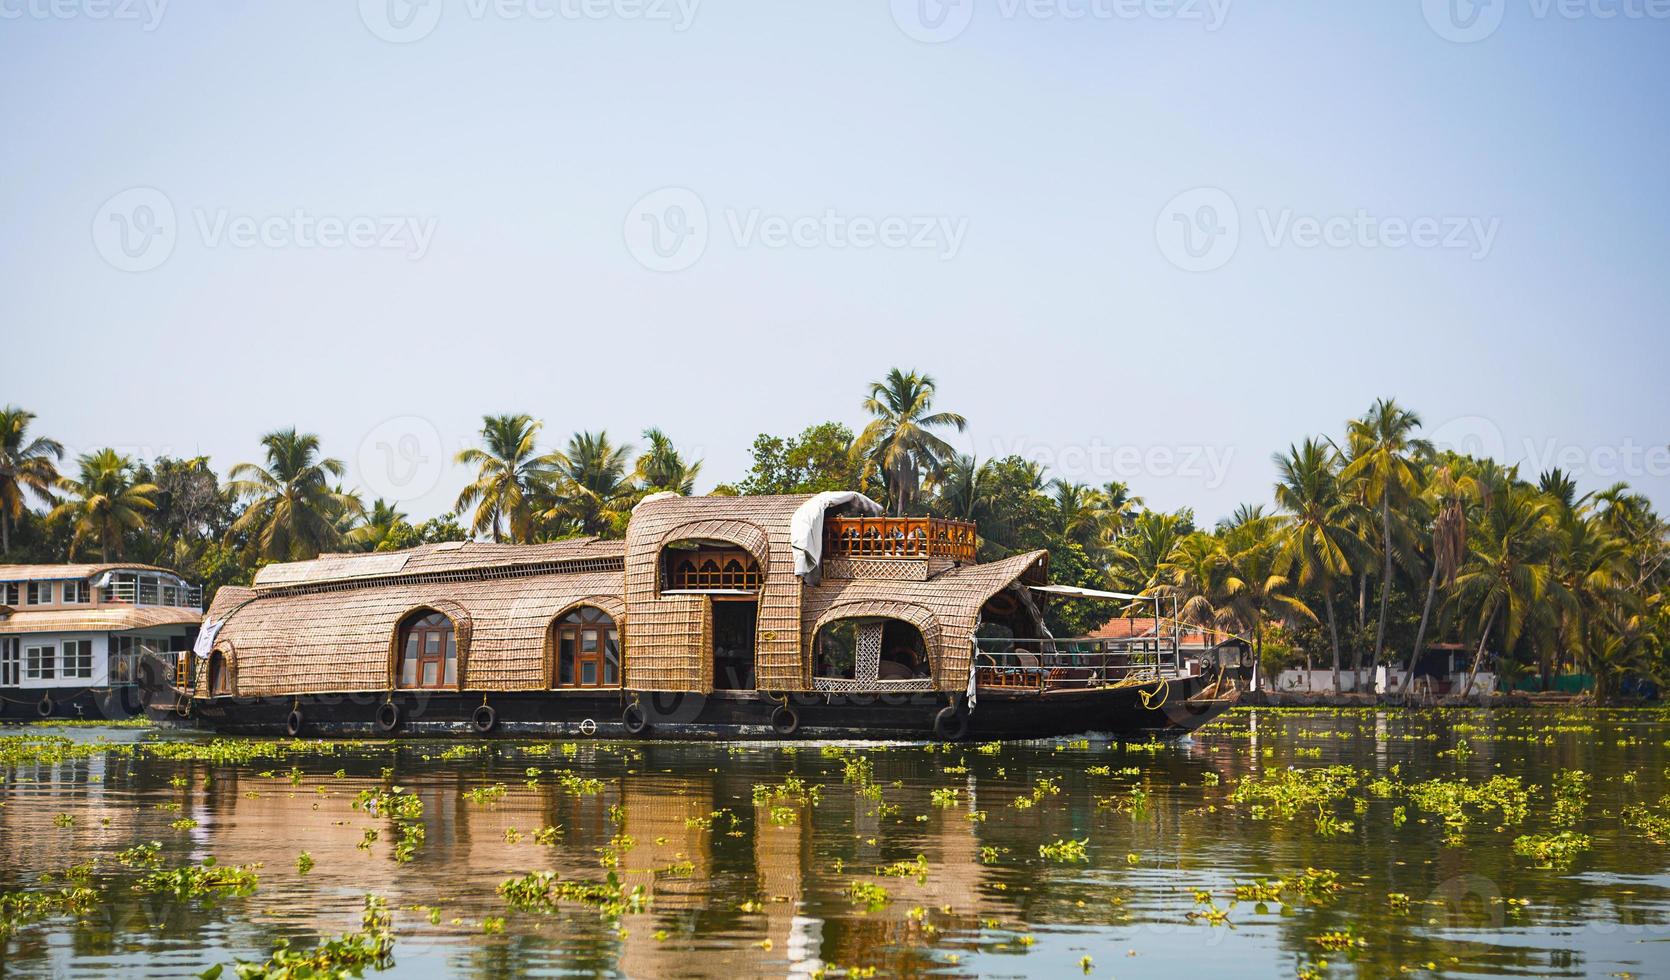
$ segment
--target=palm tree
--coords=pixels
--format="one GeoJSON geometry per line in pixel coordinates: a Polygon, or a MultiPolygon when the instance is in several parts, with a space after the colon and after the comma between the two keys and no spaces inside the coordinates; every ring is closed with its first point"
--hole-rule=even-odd
{"type": "Polygon", "coordinates": [[[1178,620],[1205,629],[1215,629],[1224,621],[1226,610],[1221,608],[1228,600],[1231,587],[1227,580],[1228,556],[1219,540],[1210,534],[1197,531],[1182,537],[1158,568],[1159,583],[1146,591],[1150,594],[1172,597],[1178,600],[1178,620]]]}
{"type": "Polygon", "coordinates": [[[1479,642],[1463,696],[1470,695],[1497,617],[1503,614],[1503,652],[1514,646],[1528,620],[1553,590],[1564,591],[1552,578],[1548,558],[1555,545],[1555,530],[1547,501],[1537,489],[1511,481],[1505,487],[1489,489],[1489,496],[1472,537],[1471,555],[1456,578],[1456,595],[1479,608],[1480,629],[1479,642]]]}
{"type": "Polygon", "coordinates": [[[1261,506],[1239,507],[1221,536],[1228,573],[1224,584],[1226,600],[1222,616],[1241,630],[1252,632],[1254,659],[1253,690],[1259,689],[1262,672],[1262,643],[1267,621],[1279,617],[1297,617],[1314,622],[1317,618],[1309,606],[1291,593],[1292,581],[1278,571],[1281,543],[1279,518],[1262,514],[1261,506]]]}
{"type": "Polygon", "coordinates": [[[1088,548],[1097,540],[1104,526],[1106,512],[1101,491],[1086,485],[1055,478],[1048,485],[1052,492],[1050,512],[1052,534],[1062,540],[1077,543],[1088,548]]]}
{"type": "Polygon", "coordinates": [[[1423,646],[1435,595],[1441,581],[1446,591],[1452,589],[1466,554],[1467,522],[1465,508],[1468,501],[1477,498],[1480,493],[1478,483],[1469,475],[1456,475],[1451,465],[1442,465],[1433,475],[1425,489],[1425,497],[1435,513],[1432,530],[1429,580],[1419,626],[1399,690],[1400,696],[1407,692],[1423,646]]]}
{"type": "Polygon", "coordinates": [[[313,434],[300,434],[293,428],[267,433],[261,440],[267,455],[266,466],[245,462],[232,468],[227,490],[250,503],[230,528],[233,533],[254,532],[261,557],[280,560],[304,560],[341,545],[344,537],[338,522],[361,507],[355,498],[331,486],[330,477],[340,478],[347,470],[341,459],[319,457],[319,438],[313,434]]]}
{"type": "Polygon", "coordinates": [[[547,518],[572,520],[583,535],[608,536],[621,533],[633,501],[633,488],[627,474],[627,463],[632,447],[611,445],[606,432],[579,432],[572,436],[565,451],[552,455],[556,474],[555,496],[547,510],[547,518]]]}
{"type": "Polygon", "coordinates": [[[666,434],[658,428],[649,428],[643,434],[650,444],[648,451],[639,457],[636,466],[636,474],[643,490],[648,493],[669,491],[686,496],[692,495],[703,462],[686,463],[666,434]]]}
{"type": "Polygon", "coordinates": [[[1138,593],[1145,592],[1161,584],[1161,567],[1170,557],[1177,543],[1184,535],[1182,518],[1178,515],[1153,511],[1144,511],[1136,517],[1129,530],[1114,542],[1110,552],[1109,578],[1116,589],[1138,593]]]}
{"type": "Polygon", "coordinates": [[[133,483],[134,461],[108,448],[79,457],[79,479],[60,477],[57,485],[69,497],[49,514],[48,521],[69,521],[74,524],[68,555],[73,560],[80,546],[89,539],[97,541],[101,561],[108,562],[113,554],[122,556],[124,532],[140,531],[146,525],[146,515],[157,508],[152,496],[160,491],[153,483],[133,483]]]}
{"type": "Polygon", "coordinates": [[[1414,438],[1413,434],[1422,424],[1419,416],[1388,399],[1377,399],[1364,418],[1351,421],[1348,426],[1349,438],[1355,451],[1339,477],[1346,483],[1362,483],[1369,503],[1378,511],[1383,562],[1375,645],[1370,663],[1370,676],[1374,673],[1383,655],[1387,623],[1387,607],[1393,572],[1393,508],[1405,506],[1420,490],[1420,468],[1415,454],[1430,454],[1433,448],[1429,442],[1414,438]]]}
{"type": "Polygon", "coordinates": [[[1323,595],[1332,647],[1334,691],[1340,691],[1341,652],[1334,600],[1335,583],[1349,579],[1361,544],[1351,528],[1357,513],[1341,488],[1337,470],[1338,451],[1328,443],[1314,438],[1273,457],[1281,477],[1275,487],[1275,500],[1284,513],[1280,550],[1282,571],[1297,567],[1297,583],[1304,588],[1319,588],[1323,595]]]}
{"type": "Polygon", "coordinates": [[[56,464],[64,452],[62,444],[46,437],[28,438],[28,428],[36,415],[18,407],[9,405],[0,410],[0,554],[9,553],[11,523],[22,518],[26,506],[25,491],[31,491],[48,503],[52,502],[51,490],[58,482],[60,476],[56,464]]]}
{"type": "Polygon", "coordinates": [[[397,509],[397,505],[378,498],[374,502],[370,512],[365,515],[364,521],[347,533],[346,538],[368,551],[377,551],[383,543],[389,541],[392,535],[403,526],[408,526],[407,515],[397,509]]]}
{"type": "Polygon", "coordinates": [[[954,455],[935,478],[933,484],[938,512],[956,520],[973,521],[989,498],[984,482],[985,470],[972,455],[954,455]]]}
{"type": "Polygon", "coordinates": [[[455,457],[458,463],[477,467],[476,479],[461,491],[453,509],[461,514],[474,507],[471,528],[473,534],[489,534],[493,542],[503,542],[507,530],[512,542],[524,543],[532,540],[536,514],[535,498],[552,478],[556,460],[553,455],[542,455],[537,452],[536,440],[542,424],[525,414],[484,416],[482,434],[484,447],[464,449],[455,457]]]}
{"type": "Polygon", "coordinates": [[[966,427],[966,419],[957,413],[931,411],[937,385],[931,376],[893,368],[882,382],[873,383],[863,407],[873,418],[852,445],[854,458],[865,458],[885,475],[894,514],[901,517],[914,500],[923,474],[936,475],[955,455],[953,448],[929,430],[950,427],[961,433],[966,427]]]}

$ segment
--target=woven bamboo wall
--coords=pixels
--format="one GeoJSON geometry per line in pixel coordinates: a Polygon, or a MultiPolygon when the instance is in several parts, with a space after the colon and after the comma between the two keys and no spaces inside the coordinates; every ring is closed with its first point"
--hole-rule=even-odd
{"type": "MultiPolygon", "coordinates": [[[[816,629],[823,623],[853,616],[886,616],[911,622],[921,630],[932,660],[934,685],[938,690],[959,691],[966,687],[970,657],[970,646],[981,606],[993,595],[1023,576],[1041,582],[1044,552],[1031,552],[988,564],[958,567],[924,582],[888,580],[825,580],[821,585],[804,590],[802,648],[811,652],[816,629]]],[[[810,664],[805,669],[809,680],[810,664]]]]}
{"type": "MultiPolygon", "coordinates": [[[[548,686],[547,631],[554,617],[587,598],[619,618],[621,573],[590,571],[455,582],[408,582],[294,595],[263,595],[237,609],[216,639],[228,642],[236,651],[237,693],[244,696],[383,690],[391,686],[395,637],[400,622],[420,608],[438,609],[453,618],[459,651],[459,686],[469,690],[535,690],[548,686]]],[[[248,595],[234,595],[223,589],[209,615],[217,620],[248,595]]]]}
{"type": "Polygon", "coordinates": [[[701,538],[731,542],[754,553],[766,578],[759,597],[755,666],[756,686],[762,690],[803,690],[810,686],[801,648],[801,582],[795,575],[788,530],[793,513],[810,495],[748,497],[669,497],[645,501],[634,512],[627,536],[626,595],[629,611],[626,639],[628,649],[626,687],[641,690],[712,690],[710,600],[703,596],[661,596],[658,561],[662,546],[674,540],[701,538]]]}

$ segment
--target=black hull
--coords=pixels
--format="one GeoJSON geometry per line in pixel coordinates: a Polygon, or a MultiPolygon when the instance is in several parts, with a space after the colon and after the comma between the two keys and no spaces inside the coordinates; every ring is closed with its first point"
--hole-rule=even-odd
{"type": "Polygon", "coordinates": [[[384,737],[637,738],[670,740],[819,739],[915,740],[940,738],[1031,739],[1094,733],[1127,739],[1177,738],[1210,721],[1234,701],[1196,698],[1209,682],[1203,678],[1177,678],[1162,695],[1155,687],[1017,693],[982,691],[973,709],[934,723],[952,700],[942,692],[869,696],[798,693],[786,696],[793,724],[780,703],[752,693],[689,694],[638,692],[439,692],[378,692],[262,698],[225,697],[192,699],[184,712],[166,697],[150,711],[153,720],[202,728],[229,735],[291,735],[292,713],[299,713],[298,735],[305,737],[384,737]],[[641,732],[628,730],[627,709],[634,702],[643,708],[641,732]],[[492,708],[492,724],[483,732],[479,710],[484,704],[492,708]],[[391,701],[399,711],[392,730],[382,726],[393,714],[382,707],[391,701]]]}
{"type": "Polygon", "coordinates": [[[0,689],[0,722],[24,722],[52,719],[65,720],[123,720],[144,716],[146,712],[145,700],[139,687],[128,685],[113,688],[61,687],[38,689],[0,689]]]}

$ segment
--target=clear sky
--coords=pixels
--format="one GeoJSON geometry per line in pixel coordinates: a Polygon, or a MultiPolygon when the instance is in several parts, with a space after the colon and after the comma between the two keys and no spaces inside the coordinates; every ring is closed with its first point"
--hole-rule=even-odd
{"type": "Polygon", "coordinates": [[[1205,522],[1270,495],[1271,453],[1393,396],[1419,411],[1441,440],[1541,466],[1561,462],[1589,489],[1625,478],[1670,507],[1666,149],[1670,144],[1670,5],[1663,0],[1391,0],[1369,3],[1220,0],[756,0],[291,0],[0,0],[0,325],[0,401],[22,404],[70,448],[213,456],[218,469],[258,457],[260,433],[292,425],[317,433],[368,496],[397,497],[416,518],[443,512],[467,475],[447,461],[490,413],[527,412],[545,420],[550,443],[587,428],[630,441],[655,424],[705,463],[703,487],[742,475],[752,437],[834,418],[859,426],[864,385],[897,364],[933,374],[942,405],[972,420],[957,444],[983,458],[1018,451],[1086,483],[1124,478],[1155,507],[1195,506],[1205,522]]]}

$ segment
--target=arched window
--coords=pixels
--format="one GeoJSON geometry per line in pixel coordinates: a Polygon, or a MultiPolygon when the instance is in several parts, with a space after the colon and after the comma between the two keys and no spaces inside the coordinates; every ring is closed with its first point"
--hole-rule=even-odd
{"type": "Polygon", "coordinates": [[[399,688],[452,688],[457,686],[457,657],[455,633],[452,621],[440,612],[420,612],[409,618],[402,626],[397,676],[399,688]]]}
{"type": "Polygon", "coordinates": [[[663,589],[676,592],[729,591],[757,591],[762,587],[764,578],[757,560],[747,551],[725,542],[693,541],[674,543],[667,548],[663,562],[663,589]]]}
{"type": "Polygon", "coordinates": [[[556,662],[553,676],[557,688],[612,688],[620,685],[620,645],[618,628],[612,618],[603,610],[593,606],[581,606],[568,613],[553,626],[556,662]]]}
{"type": "Polygon", "coordinates": [[[923,679],[931,676],[931,666],[922,634],[914,625],[900,620],[876,617],[838,620],[827,624],[819,630],[816,640],[815,678],[848,681],[861,687],[872,682],[923,679]]]}

